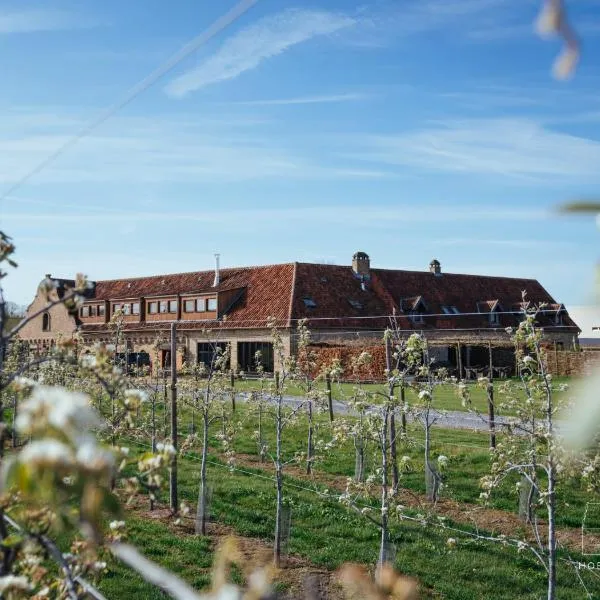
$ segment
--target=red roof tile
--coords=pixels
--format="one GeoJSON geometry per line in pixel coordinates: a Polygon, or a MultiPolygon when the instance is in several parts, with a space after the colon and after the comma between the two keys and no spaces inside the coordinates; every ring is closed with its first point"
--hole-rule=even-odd
{"type": "MultiPolygon", "coordinates": [[[[429,272],[377,269],[372,269],[364,285],[349,266],[301,263],[290,263],[268,266],[222,269],[219,287],[213,288],[214,271],[208,271],[96,282],[95,298],[106,300],[244,289],[242,297],[220,322],[181,322],[182,329],[195,329],[207,327],[232,328],[263,328],[270,317],[275,317],[279,326],[294,326],[298,319],[308,318],[310,328],[381,329],[389,325],[389,315],[396,314],[398,327],[418,330],[436,328],[440,329],[481,328],[489,327],[489,311],[495,308],[501,312],[521,310],[522,292],[527,291],[527,301],[533,305],[545,301],[555,312],[561,307],[536,280],[443,273],[438,275],[429,272]],[[426,308],[425,323],[413,323],[407,314],[421,303],[426,308]],[[461,315],[445,314],[444,307],[456,307],[461,315]]],[[[125,328],[143,330],[167,327],[168,323],[153,322],[147,323],[128,323],[125,328]]],[[[499,327],[515,325],[518,320],[514,314],[501,314],[499,327]]],[[[555,325],[553,314],[539,316],[540,325],[555,325]]],[[[83,325],[84,332],[103,331],[103,325],[83,325]]],[[[562,325],[576,329],[576,325],[566,315],[562,325]]]]}

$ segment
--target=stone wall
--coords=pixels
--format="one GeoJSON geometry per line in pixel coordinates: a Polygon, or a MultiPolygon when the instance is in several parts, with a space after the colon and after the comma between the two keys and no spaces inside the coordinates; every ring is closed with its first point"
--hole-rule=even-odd
{"type": "Polygon", "coordinates": [[[571,350],[561,351],[547,350],[547,366],[550,373],[555,376],[580,376],[589,375],[593,370],[600,371],[600,350],[583,350],[577,351],[571,350]]]}

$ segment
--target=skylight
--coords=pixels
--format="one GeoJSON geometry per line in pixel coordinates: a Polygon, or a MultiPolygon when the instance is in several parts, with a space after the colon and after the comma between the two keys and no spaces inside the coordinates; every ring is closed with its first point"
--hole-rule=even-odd
{"type": "Polygon", "coordinates": [[[305,297],[302,299],[306,308],[316,308],[317,305],[315,301],[310,297],[305,297]]]}
{"type": "Polygon", "coordinates": [[[442,306],[442,311],[443,309],[444,314],[460,314],[460,312],[456,306],[442,306]]]}
{"type": "Polygon", "coordinates": [[[352,299],[348,299],[349,304],[355,309],[358,310],[362,310],[363,308],[363,304],[360,302],[356,300],[352,299]]]}

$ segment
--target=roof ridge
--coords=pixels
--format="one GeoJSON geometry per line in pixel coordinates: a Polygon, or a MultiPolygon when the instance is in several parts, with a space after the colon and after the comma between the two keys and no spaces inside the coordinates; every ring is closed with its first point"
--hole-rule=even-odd
{"type": "MultiPolygon", "coordinates": [[[[458,273],[444,272],[440,275],[443,277],[448,276],[455,276],[479,278],[504,279],[510,280],[529,281],[539,283],[539,280],[534,278],[516,277],[505,275],[486,275],[467,273],[458,273]]],[[[429,275],[429,271],[417,270],[401,269],[379,268],[372,268],[371,271],[382,271],[398,273],[420,273],[425,275],[429,275]]]]}
{"type": "MultiPolygon", "coordinates": [[[[92,280],[96,283],[106,283],[118,281],[137,281],[145,279],[158,279],[168,277],[192,275],[208,273],[214,272],[214,269],[206,269],[205,270],[201,270],[171,273],[166,273],[154,275],[131,277],[121,277],[109,279],[104,279],[92,280]]],[[[291,262],[287,262],[285,263],[277,263],[261,265],[225,267],[220,267],[219,271],[221,273],[229,271],[252,270],[282,266],[289,266],[297,263],[291,262]]]]}

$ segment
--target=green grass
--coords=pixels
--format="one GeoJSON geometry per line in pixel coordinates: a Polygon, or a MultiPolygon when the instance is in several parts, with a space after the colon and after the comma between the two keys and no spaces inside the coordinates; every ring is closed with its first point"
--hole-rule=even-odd
{"type": "MultiPolygon", "coordinates": [[[[468,410],[463,404],[457,392],[457,386],[450,384],[440,384],[435,386],[434,397],[434,407],[441,410],[458,411],[464,411],[468,410]]],[[[487,415],[488,408],[487,391],[473,382],[467,382],[471,398],[472,408],[487,415]]],[[[355,384],[346,382],[332,384],[332,399],[343,402],[352,396],[355,390],[355,384]]],[[[247,392],[261,389],[261,380],[243,379],[236,379],[234,388],[239,392],[247,392]]],[[[377,383],[368,383],[361,386],[365,391],[375,395],[372,400],[377,401],[377,395],[387,396],[388,391],[386,385],[377,383]]],[[[285,394],[293,396],[305,396],[305,391],[298,383],[292,381],[286,386],[285,394]]],[[[409,405],[414,404],[418,392],[408,386],[405,392],[405,398],[409,405]]],[[[496,407],[496,414],[511,414],[510,411],[505,411],[500,406],[504,398],[501,393],[496,393],[495,401],[496,407]]],[[[557,378],[554,383],[570,383],[570,378],[557,378]]],[[[565,397],[565,393],[555,392],[558,403],[565,397]]],[[[317,389],[325,390],[324,382],[316,382],[317,389]]],[[[270,383],[267,379],[265,389],[269,389],[270,383]]],[[[502,384],[506,380],[499,380],[496,387],[502,384]]],[[[398,389],[395,394],[399,394],[398,389]]]]}
{"type": "MultiPolygon", "coordinates": [[[[418,578],[423,587],[423,597],[465,600],[486,598],[503,599],[537,599],[544,596],[545,582],[543,571],[531,555],[519,554],[512,548],[463,538],[459,534],[404,521],[392,525],[392,539],[396,552],[395,565],[400,571],[418,578]],[[447,537],[458,538],[458,546],[452,549],[447,548],[447,537]]],[[[289,484],[305,486],[304,482],[287,477],[286,501],[291,510],[292,522],[289,551],[305,558],[317,566],[332,570],[349,561],[372,565],[376,562],[379,543],[379,532],[366,519],[349,511],[337,502],[320,498],[313,493],[293,488],[289,484]]],[[[240,535],[259,538],[268,542],[273,538],[275,499],[274,484],[268,480],[238,473],[230,473],[224,468],[210,465],[209,478],[213,491],[211,511],[216,520],[234,528],[240,535]]],[[[202,587],[207,584],[206,568],[212,559],[206,538],[175,535],[163,524],[134,518],[130,537],[146,554],[161,564],[174,570],[195,586],[202,587]]],[[[160,593],[150,590],[127,570],[119,567],[101,586],[102,591],[114,599],[135,597],[162,598],[160,593]]],[[[183,458],[180,463],[180,495],[192,504],[197,498],[198,462],[183,458]]],[[[584,597],[572,570],[560,563],[558,598],[573,600],[584,597]]],[[[587,573],[581,573],[596,598],[600,593],[600,586],[587,573]]]]}
{"type": "MultiPolygon", "coordinates": [[[[478,503],[481,490],[479,483],[481,477],[490,473],[491,459],[488,434],[464,430],[456,430],[434,427],[432,431],[431,455],[434,459],[443,454],[451,460],[444,474],[445,487],[443,495],[459,502],[478,503]]],[[[597,501],[588,493],[580,480],[570,479],[559,484],[557,491],[558,512],[556,524],[560,527],[581,527],[587,501],[597,501]]],[[[418,494],[426,494],[423,468],[424,432],[420,426],[409,424],[407,439],[398,443],[398,456],[408,455],[412,458],[413,471],[403,475],[401,486],[418,494]]],[[[252,438],[252,434],[259,427],[256,409],[245,404],[238,403],[235,414],[231,416],[236,425],[233,446],[236,453],[254,455],[258,452],[258,445],[252,438]]],[[[354,476],[355,453],[352,441],[347,441],[329,452],[317,457],[316,471],[335,476],[354,476]]],[[[513,513],[518,513],[517,478],[511,476],[493,493],[489,506],[513,513]]],[[[297,452],[306,451],[306,417],[302,416],[286,428],[284,446],[285,459],[292,459],[297,452]]],[[[315,438],[328,441],[332,435],[328,415],[320,414],[316,418],[315,438]]],[[[274,421],[269,411],[265,411],[263,422],[264,439],[272,450],[275,446],[274,421]]],[[[377,446],[370,444],[366,450],[367,472],[377,468],[379,459],[377,446]]],[[[181,406],[179,414],[181,435],[187,435],[191,421],[191,411],[181,406]]],[[[216,437],[220,430],[216,423],[211,428],[211,445],[215,450],[220,447],[216,437]]],[[[165,421],[161,404],[157,408],[157,421],[160,429],[165,421]]],[[[499,442],[503,434],[499,432],[496,436],[499,442]]],[[[587,526],[600,527],[600,522],[587,526]]],[[[196,414],[195,421],[199,427],[199,418],[196,414]]],[[[163,436],[168,437],[168,430],[163,436]]]]}

